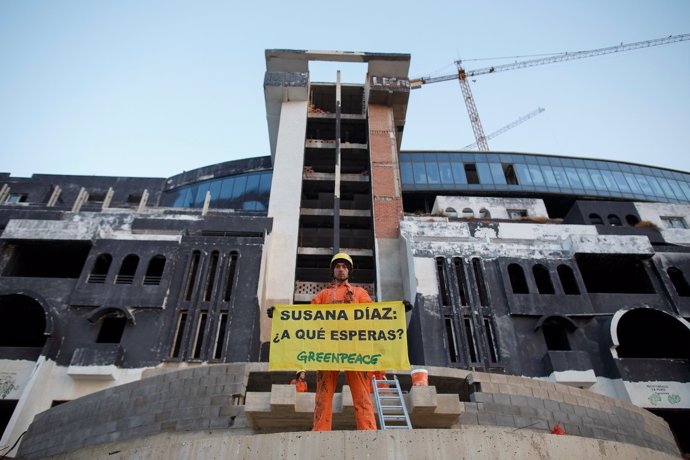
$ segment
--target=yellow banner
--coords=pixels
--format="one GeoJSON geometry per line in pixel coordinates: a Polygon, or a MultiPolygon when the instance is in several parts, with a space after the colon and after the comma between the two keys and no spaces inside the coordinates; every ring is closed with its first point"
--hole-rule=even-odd
{"type": "Polygon", "coordinates": [[[270,351],[269,370],[410,370],[407,348],[405,312],[402,301],[349,304],[274,305],[270,351]]]}

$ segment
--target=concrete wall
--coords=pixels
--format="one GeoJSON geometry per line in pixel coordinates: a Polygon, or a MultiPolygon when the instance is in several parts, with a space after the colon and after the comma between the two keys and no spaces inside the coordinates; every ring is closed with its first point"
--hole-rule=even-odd
{"type": "MultiPolygon", "coordinates": [[[[409,371],[396,373],[404,390],[410,390],[407,400],[415,427],[444,418],[446,430],[423,430],[365,433],[352,432],[276,434],[268,437],[259,433],[269,431],[297,431],[305,429],[303,417],[295,417],[305,403],[300,397],[313,398],[313,393],[288,395],[284,390],[273,395],[271,383],[287,381],[288,375],[267,372],[267,364],[243,363],[201,366],[179,370],[159,369],[146,372],[142,380],[95,393],[58,406],[37,415],[23,439],[18,455],[30,459],[62,454],[70,458],[93,458],[102,456],[101,452],[120,454],[125,458],[170,456],[174,458],[208,457],[216,449],[228,449],[221,457],[244,458],[244,449],[255,458],[275,458],[276,444],[309,458],[328,452],[329,457],[348,458],[361,452],[353,441],[366,440],[381,449],[374,449],[389,458],[404,458],[408,449],[423,459],[433,452],[454,458],[469,445],[492,452],[489,458],[549,458],[564,451],[549,445],[567,442],[570,449],[588,449],[597,445],[601,450],[591,458],[623,458],[634,449],[645,454],[644,458],[667,458],[678,453],[672,434],[663,420],[629,403],[568,386],[520,377],[429,367],[429,388],[412,389],[409,371]],[[569,436],[554,439],[548,433],[559,421],[569,436]],[[249,417],[249,391],[253,394],[251,409],[253,414],[261,413],[261,419],[249,417]],[[325,439],[335,443],[326,451],[319,447],[325,439]],[[530,456],[545,449],[550,452],[544,456],[530,456]]],[[[334,396],[345,406],[346,390],[334,396]]]]}
{"type": "Polygon", "coordinates": [[[171,434],[162,434],[126,442],[118,442],[77,451],[53,457],[54,459],[89,460],[96,458],[123,460],[147,459],[152,460],[211,458],[254,459],[350,459],[371,458],[391,460],[446,459],[547,460],[579,459],[600,460],[669,460],[678,458],[678,454],[670,454],[619,442],[588,439],[572,436],[560,436],[526,430],[517,431],[500,427],[471,426],[452,430],[406,430],[367,432],[350,431],[282,433],[258,435],[230,435],[226,432],[171,434]]]}

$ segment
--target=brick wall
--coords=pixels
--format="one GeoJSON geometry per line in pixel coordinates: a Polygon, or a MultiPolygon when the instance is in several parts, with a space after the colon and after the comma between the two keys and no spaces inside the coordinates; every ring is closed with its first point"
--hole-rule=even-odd
{"type": "Polygon", "coordinates": [[[397,145],[395,129],[393,119],[392,108],[382,105],[371,104],[369,108],[369,138],[372,172],[371,179],[372,185],[375,238],[399,238],[399,222],[403,216],[402,197],[400,187],[397,145]]]}

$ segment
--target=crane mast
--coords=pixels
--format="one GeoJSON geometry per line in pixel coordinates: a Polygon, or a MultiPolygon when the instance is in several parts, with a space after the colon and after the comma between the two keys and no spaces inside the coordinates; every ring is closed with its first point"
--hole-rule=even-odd
{"type": "Polygon", "coordinates": [[[478,112],[470,88],[467,78],[487,74],[516,69],[562,62],[621,52],[690,40],[690,34],[682,34],[649,40],[589,50],[573,52],[567,52],[547,57],[514,62],[507,64],[488,67],[467,71],[463,68],[460,60],[455,61],[458,70],[456,74],[433,77],[422,77],[410,80],[410,89],[417,89],[426,84],[458,79],[472,126],[478,150],[483,151],[489,151],[487,138],[484,134],[478,112]]]}
{"type": "Polygon", "coordinates": [[[479,151],[489,151],[488,143],[482,127],[478,112],[471,91],[470,86],[466,79],[465,71],[458,65],[458,78],[469,116],[476,141],[477,147],[479,151]]]}

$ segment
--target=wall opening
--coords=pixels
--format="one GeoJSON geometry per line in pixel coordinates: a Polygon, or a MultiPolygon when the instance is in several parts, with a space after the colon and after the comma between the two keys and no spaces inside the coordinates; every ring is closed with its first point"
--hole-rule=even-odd
{"type": "Polygon", "coordinates": [[[479,214],[480,218],[489,219],[491,219],[491,215],[489,211],[485,208],[481,208],[479,212],[479,214]]]}
{"type": "Polygon", "coordinates": [[[468,184],[480,184],[479,177],[477,170],[476,164],[472,163],[465,163],[464,168],[468,184]]]}
{"type": "Polygon", "coordinates": [[[14,400],[2,399],[0,402],[0,437],[2,437],[6,428],[15,409],[18,402],[18,400],[14,400]]]}
{"type": "Polygon", "coordinates": [[[0,347],[14,348],[15,347],[42,348],[46,341],[46,315],[43,308],[36,300],[25,295],[10,295],[0,296],[0,314],[3,318],[0,322],[0,347]]]}
{"type": "Polygon", "coordinates": [[[617,351],[619,358],[683,359],[690,359],[690,331],[685,325],[675,318],[665,313],[651,309],[636,309],[627,312],[621,316],[616,329],[619,343],[617,351]]]}
{"type": "Polygon", "coordinates": [[[96,259],[93,266],[92,270],[88,277],[87,281],[88,283],[101,284],[105,283],[105,280],[110,268],[112,261],[112,257],[109,253],[105,253],[99,255],[96,259]]]}
{"type": "Polygon", "coordinates": [[[633,227],[639,224],[640,220],[637,216],[630,214],[625,216],[625,218],[628,225],[633,227]]]}
{"type": "Polygon", "coordinates": [[[558,266],[557,271],[563,290],[566,295],[579,295],[580,293],[579,287],[572,268],[566,265],[562,264],[558,266]]]}
{"type": "Polygon", "coordinates": [[[588,215],[590,224],[595,225],[603,225],[603,220],[601,216],[596,213],[592,213],[588,215]]]}
{"type": "Polygon", "coordinates": [[[450,297],[448,291],[447,276],[445,263],[445,259],[442,257],[438,257],[435,259],[436,263],[436,267],[438,283],[439,293],[439,298],[441,305],[446,306],[450,305],[450,297]]]}
{"type": "Polygon", "coordinates": [[[476,258],[472,258],[472,264],[474,272],[477,285],[480,303],[481,306],[488,306],[489,302],[488,295],[485,284],[483,271],[480,259],[475,257],[476,258]]]}
{"type": "Polygon", "coordinates": [[[617,215],[613,214],[609,214],[607,218],[608,220],[609,225],[614,226],[621,226],[622,224],[620,219],[617,215]]]}
{"type": "Polygon", "coordinates": [[[445,213],[447,217],[457,217],[457,212],[454,208],[450,207],[449,207],[445,209],[445,213]]]}
{"type": "Polygon", "coordinates": [[[671,267],[667,269],[667,273],[679,297],[685,297],[690,296],[690,286],[687,281],[682,271],[675,267],[671,267]]]}
{"type": "Polygon", "coordinates": [[[149,262],[144,279],[143,284],[146,285],[158,285],[161,283],[162,277],[166,262],[166,258],[161,255],[155,255],[149,262]]]}
{"type": "Polygon", "coordinates": [[[228,274],[226,281],[224,295],[223,300],[226,302],[230,301],[232,296],[233,288],[235,281],[235,276],[237,264],[238,257],[238,253],[234,251],[230,253],[229,261],[228,274]]]}
{"type": "Polygon", "coordinates": [[[99,343],[120,343],[127,322],[127,318],[120,314],[121,315],[115,315],[107,316],[102,319],[101,327],[96,342],[99,343]]]}
{"type": "Polygon", "coordinates": [[[139,256],[132,254],[125,257],[120,267],[120,269],[115,279],[115,284],[132,284],[135,276],[139,261],[139,256]]]}
{"type": "Polygon", "coordinates": [[[547,348],[550,351],[567,351],[571,350],[567,332],[569,325],[564,324],[564,321],[557,317],[550,317],[543,322],[541,326],[542,331],[547,348]]]}
{"type": "Polygon", "coordinates": [[[483,321],[484,323],[484,328],[488,344],[489,352],[490,356],[489,357],[492,363],[497,363],[500,358],[498,344],[494,329],[493,323],[491,317],[484,317],[483,321]]]}
{"type": "Polygon", "coordinates": [[[2,252],[5,253],[9,250],[10,258],[1,276],[14,277],[68,278],[76,279],[80,277],[91,248],[91,242],[51,241],[22,240],[21,242],[15,242],[5,245],[2,252]]]}
{"type": "Polygon", "coordinates": [[[212,251],[210,259],[208,269],[206,285],[204,292],[203,300],[207,302],[211,300],[213,289],[215,282],[216,272],[218,263],[219,255],[219,251],[212,251]]]}
{"type": "Polygon", "coordinates": [[[190,263],[190,266],[187,272],[186,286],[185,289],[184,300],[188,301],[191,300],[194,287],[196,280],[198,268],[200,257],[200,251],[197,250],[193,251],[190,263]]]}
{"type": "Polygon", "coordinates": [[[183,311],[179,313],[175,331],[175,335],[173,339],[173,347],[170,355],[172,358],[176,358],[180,357],[180,353],[186,325],[188,315],[186,311],[183,311]]]}
{"type": "Polygon", "coordinates": [[[466,306],[468,305],[467,296],[466,292],[465,285],[466,278],[464,274],[463,262],[460,257],[453,258],[453,263],[457,282],[457,286],[461,305],[466,306]]]}
{"type": "Polygon", "coordinates": [[[221,359],[222,357],[225,336],[227,325],[228,313],[221,313],[219,319],[218,327],[218,331],[216,337],[215,347],[213,355],[215,359],[221,359]]]}
{"type": "Polygon", "coordinates": [[[199,316],[199,320],[197,326],[193,348],[192,359],[199,359],[203,348],[205,333],[205,329],[208,313],[206,312],[201,312],[199,316]]]}
{"type": "Polygon", "coordinates": [[[470,362],[474,363],[478,362],[478,354],[476,342],[474,325],[470,316],[464,314],[463,319],[464,324],[467,342],[467,348],[470,362]]]}
{"type": "Polygon", "coordinates": [[[512,292],[516,294],[528,294],[529,290],[524,273],[523,268],[519,265],[515,263],[508,264],[508,271],[510,282],[511,282],[512,292]]]}
{"type": "Polygon", "coordinates": [[[655,292],[653,286],[640,256],[634,255],[610,254],[576,254],[575,259],[587,291],[591,293],[651,294],[655,292]]]}
{"type": "Polygon", "coordinates": [[[473,219],[474,217],[474,211],[470,208],[464,208],[462,212],[462,217],[466,219],[473,219]]]}
{"type": "Polygon", "coordinates": [[[445,329],[446,335],[449,360],[452,364],[458,361],[457,348],[457,340],[455,328],[453,318],[452,316],[445,316],[444,320],[445,322],[445,329]]]}
{"type": "Polygon", "coordinates": [[[534,278],[539,294],[554,294],[555,292],[550,275],[549,270],[545,266],[540,264],[535,264],[532,269],[534,278]]]}

